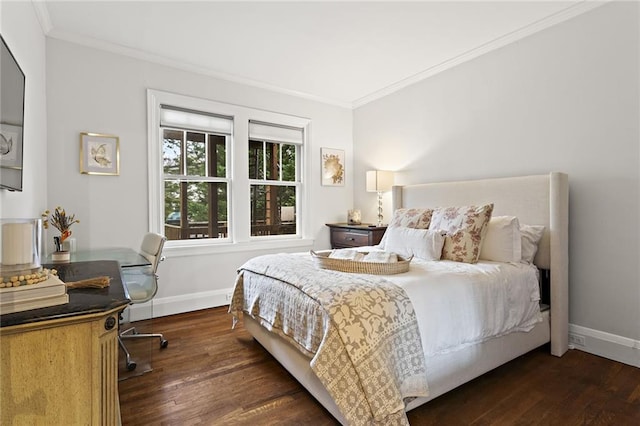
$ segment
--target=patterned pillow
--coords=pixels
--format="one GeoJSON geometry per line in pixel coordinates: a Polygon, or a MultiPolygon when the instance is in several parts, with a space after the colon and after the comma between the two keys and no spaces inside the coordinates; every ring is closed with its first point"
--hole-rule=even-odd
{"type": "MultiPolygon", "coordinates": [[[[401,208],[395,210],[393,217],[389,224],[387,229],[398,227],[402,227],[418,229],[428,229],[429,227],[433,211],[432,209],[422,208],[401,208]]],[[[384,249],[387,237],[387,233],[385,233],[379,244],[380,247],[384,249]]]]}
{"type": "Polygon", "coordinates": [[[442,259],[450,260],[467,263],[476,263],[478,260],[482,243],[493,209],[493,203],[481,206],[473,206],[438,208],[434,210],[429,228],[431,230],[447,232],[442,255],[442,259]]]}
{"type": "Polygon", "coordinates": [[[433,213],[433,209],[419,208],[406,209],[402,208],[396,210],[390,223],[389,222],[389,227],[404,227],[418,229],[428,229],[431,219],[433,213]]]}

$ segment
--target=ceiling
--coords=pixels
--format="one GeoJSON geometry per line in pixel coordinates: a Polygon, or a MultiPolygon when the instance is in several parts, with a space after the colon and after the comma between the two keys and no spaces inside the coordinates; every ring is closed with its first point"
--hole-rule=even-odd
{"type": "Polygon", "coordinates": [[[346,2],[224,2],[202,1],[191,2],[161,1],[50,1],[34,3],[41,23],[48,36],[165,64],[221,78],[348,107],[356,107],[448,68],[591,9],[599,4],[591,1],[500,1],[346,2]]]}

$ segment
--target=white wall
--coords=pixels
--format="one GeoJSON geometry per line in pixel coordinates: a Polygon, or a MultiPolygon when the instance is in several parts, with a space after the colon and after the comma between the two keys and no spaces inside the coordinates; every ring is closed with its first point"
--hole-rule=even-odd
{"type": "Polygon", "coordinates": [[[29,2],[1,2],[0,7],[0,32],[5,40],[25,75],[25,111],[24,115],[23,192],[10,192],[6,190],[0,190],[0,218],[37,218],[46,209],[47,197],[46,185],[47,169],[46,156],[47,152],[45,50],[45,38],[37,19],[33,5],[29,2]]]}
{"type": "MultiPolygon", "coordinates": [[[[304,248],[328,248],[330,235],[324,223],[343,220],[352,204],[353,191],[351,166],[352,150],[352,111],[346,109],[237,84],[55,39],[47,39],[47,80],[49,139],[48,187],[50,205],[61,205],[81,219],[79,226],[73,225],[79,249],[115,246],[137,247],[144,232],[148,231],[147,126],[146,88],[149,88],[304,117],[311,119],[310,144],[307,148],[310,155],[311,179],[309,183],[313,245],[304,248]],[[79,132],[111,133],[120,137],[121,168],[120,176],[92,176],[79,174],[79,132]],[[346,185],[342,187],[322,187],[320,183],[320,146],[345,149],[347,157],[346,185]]],[[[225,295],[233,287],[236,270],[245,260],[267,251],[233,252],[200,256],[179,256],[176,251],[169,251],[159,270],[161,287],[154,302],[154,316],[207,307],[226,303],[225,295]]],[[[299,246],[289,250],[302,250],[299,246]]]]}
{"type": "MultiPolygon", "coordinates": [[[[30,2],[1,2],[0,30],[26,74],[25,149],[25,188],[23,193],[0,192],[0,217],[37,217],[44,208],[62,205],[83,221],[73,229],[80,248],[115,246],[137,247],[141,235],[148,230],[145,91],[147,87],[311,118],[312,215],[315,249],[329,246],[324,222],[343,221],[347,208],[362,208],[366,221],[375,221],[375,195],[364,192],[365,171],[373,168],[399,170],[397,183],[407,183],[540,173],[556,170],[569,173],[571,186],[571,330],[587,335],[587,350],[628,362],[629,349],[639,366],[640,329],[639,176],[638,4],[612,3],[493,52],[357,109],[353,114],[353,147],[351,111],[182,71],[57,40],[45,40],[30,2]],[[120,135],[122,160],[120,177],[85,176],[78,172],[79,134],[82,130],[120,135]],[[346,187],[320,187],[319,147],[345,148],[347,156],[346,187]]],[[[155,315],[219,304],[232,283],[237,265],[260,251],[193,257],[170,256],[161,266],[161,287],[155,307],[155,315]]]]}
{"type": "Polygon", "coordinates": [[[640,366],[640,340],[639,205],[640,191],[639,116],[639,42],[638,3],[616,1],[480,57],[357,109],[354,113],[355,207],[362,207],[368,221],[374,220],[375,195],[364,192],[365,171],[374,168],[400,171],[396,179],[399,184],[532,174],[560,171],[568,173],[570,182],[570,319],[572,330],[587,335],[587,350],[640,366]]]}

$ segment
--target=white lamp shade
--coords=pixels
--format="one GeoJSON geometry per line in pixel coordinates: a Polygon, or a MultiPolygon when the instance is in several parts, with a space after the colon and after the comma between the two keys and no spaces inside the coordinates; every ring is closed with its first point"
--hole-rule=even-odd
{"type": "Polygon", "coordinates": [[[390,191],[394,183],[394,176],[393,172],[389,171],[383,171],[376,170],[372,171],[366,171],[366,190],[369,192],[385,192],[390,191]]]}

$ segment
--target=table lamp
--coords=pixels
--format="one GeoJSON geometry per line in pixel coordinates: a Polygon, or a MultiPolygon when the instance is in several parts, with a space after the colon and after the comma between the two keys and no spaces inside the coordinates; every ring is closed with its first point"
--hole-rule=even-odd
{"type": "Polygon", "coordinates": [[[382,226],[383,215],[382,202],[382,193],[385,192],[390,191],[394,182],[394,176],[392,171],[386,171],[375,170],[366,172],[366,190],[369,192],[377,192],[378,206],[378,226],[382,226]]]}

